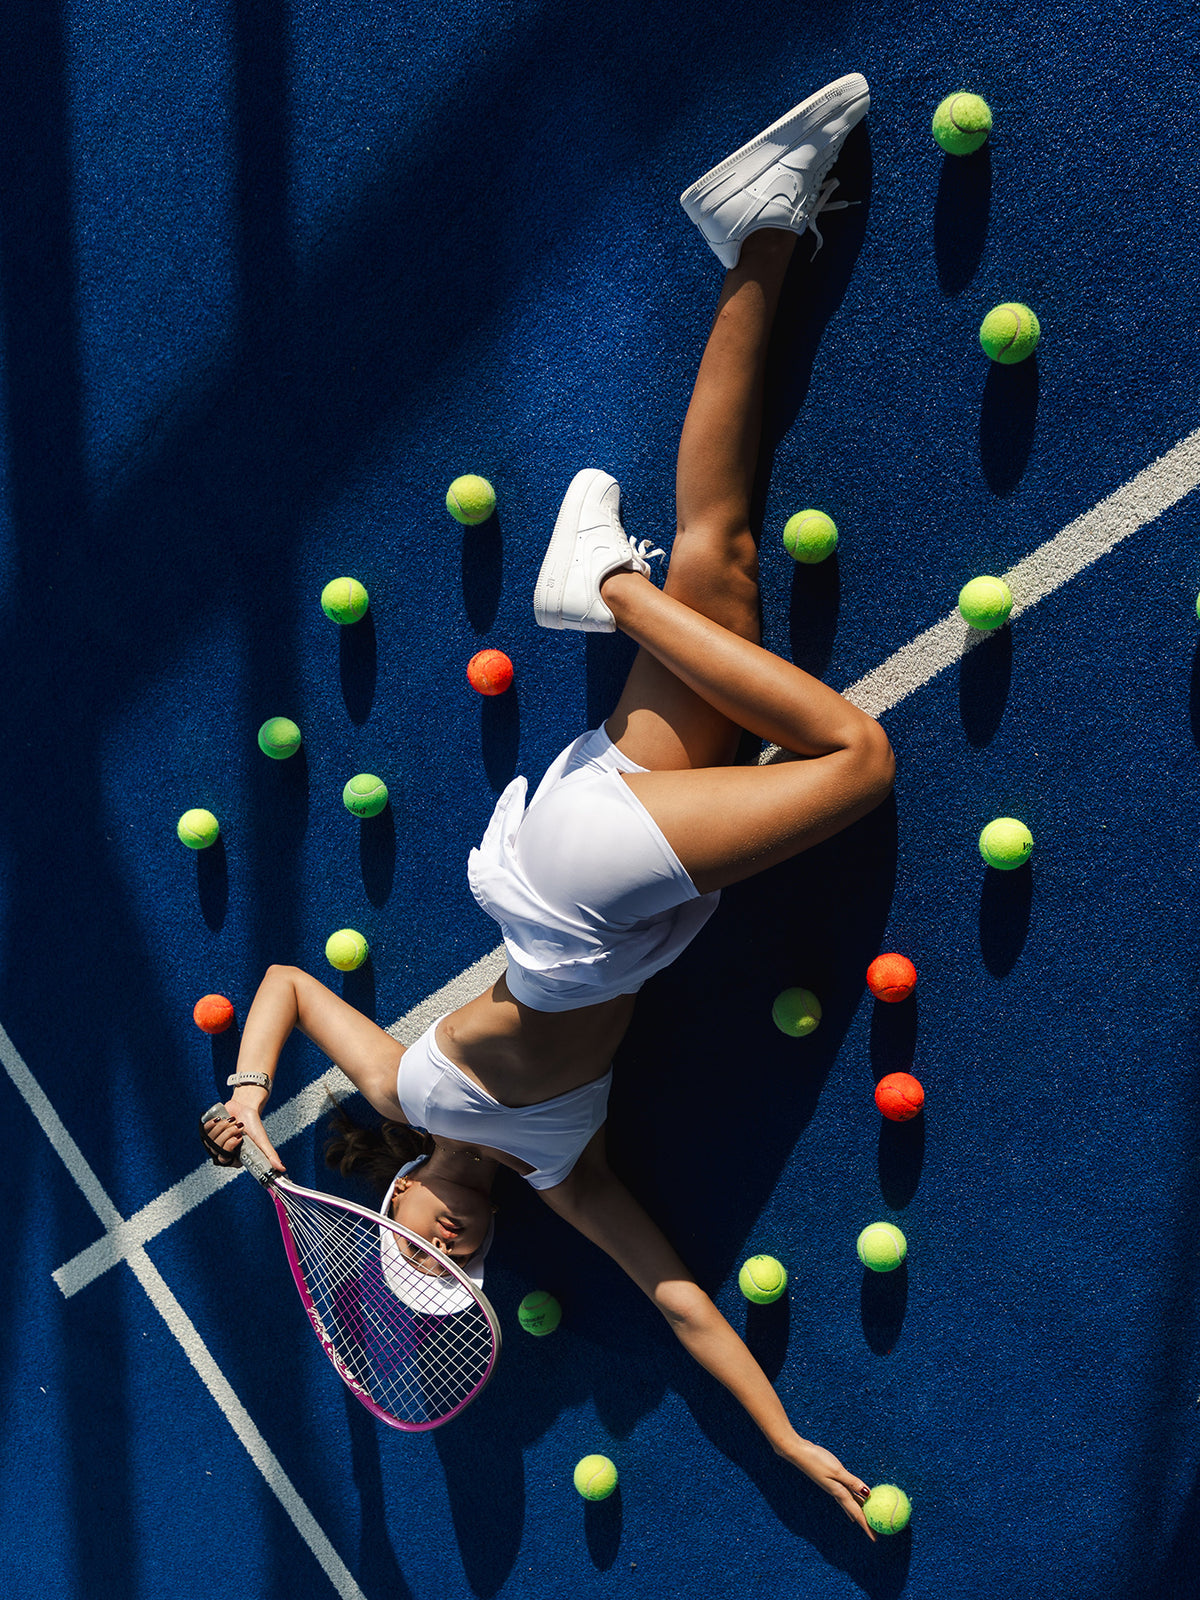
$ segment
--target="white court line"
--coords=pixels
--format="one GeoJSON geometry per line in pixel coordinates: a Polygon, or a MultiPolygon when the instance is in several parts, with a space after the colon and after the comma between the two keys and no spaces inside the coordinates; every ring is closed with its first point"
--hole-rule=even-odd
{"type": "MultiPolygon", "coordinates": [[[[223,1169],[206,1162],[125,1221],[115,1215],[112,1223],[101,1217],[107,1227],[102,1237],[55,1271],[52,1278],[66,1297],[72,1296],[185,1215],[238,1176],[238,1169],[223,1169]]],[[[437,1018],[472,999],[500,977],[506,965],[505,948],[501,945],[480,959],[404,1015],[387,1030],[403,1042],[415,1039],[437,1018]]],[[[266,1131],[276,1149],[311,1126],[327,1110],[330,1096],[339,1101],[354,1092],[353,1086],[337,1067],[333,1067],[263,1119],[266,1131]]]]}
{"type": "MultiPolygon", "coordinates": [[[[1002,575],[1014,593],[1014,619],[1152,521],[1200,485],[1200,432],[1199,428],[1002,575]]],[[[56,1270],[52,1276],[65,1296],[72,1295],[182,1217],[237,1174],[205,1164],[126,1221],[107,1228],[102,1238],[56,1270]]],[[[944,670],[988,636],[968,626],[955,609],[844,691],[845,697],[873,716],[880,716],[944,670]]],[[[434,1018],[473,997],[497,978],[505,966],[505,947],[499,946],[403,1016],[388,1030],[401,1040],[415,1038],[434,1018]]],[[[323,1111],[327,1091],[340,1099],[353,1089],[336,1067],[277,1110],[265,1122],[275,1147],[309,1127],[323,1111]]],[[[775,746],[768,746],[759,759],[766,764],[784,754],[775,746]]]]}
{"type": "MultiPolygon", "coordinates": [[[[124,1254],[139,1282],[221,1410],[269,1487],[343,1600],[367,1600],[364,1594],[302,1499],[204,1343],[201,1336],[143,1249],[129,1247],[124,1254]]],[[[106,1228],[114,1231],[122,1226],[120,1214],[4,1029],[0,1026],[0,1060],[63,1163],[106,1228]]]]}

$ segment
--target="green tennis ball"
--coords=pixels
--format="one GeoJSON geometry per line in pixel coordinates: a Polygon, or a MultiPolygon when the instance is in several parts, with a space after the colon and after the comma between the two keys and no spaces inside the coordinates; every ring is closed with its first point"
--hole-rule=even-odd
{"type": "Polygon", "coordinates": [[[976,94],[963,92],[949,95],[938,106],[932,119],[932,131],[934,139],[943,150],[950,154],[961,156],[972,153],[984,143],[992,127],[992,114],[986,102],[976,94]]]}
{"type": "Polygon", "coordinates": [[[990,576],[980,576],[963,585],[958,598],[958,608],[965,621],[976,630],[987,631],[1000,627],[1007,621],[1014,603],[1012,592],[1003,579],[990,576]]]}
{"type": "Polygon", "coordinates": [[[784,990],[776,997],[772,1007],[772,1018],[776,1026],[783,1032],[793,1037],[803,1037],[813,1032],[822,1019],[822,1007],[816,996],[806,988],[795,987],[784,990]]]}
{"type": "Polygon", "coordinates": [[[608,1498],[617,1486],[618,1474],[614,1463],[607,1457],[597,1454],[586,1456],[579,1461],[574,1470],[574,1485],[579,1494],[587,1500],[596,1501],[608,1498]]]}
{"type": "Polygon", "coordinates": [[[1021,867],[1028,859],[1033,846],[1033,837],[1026,825],[1018,819],[1007,817],[999,817],[988,823],[981,832],[979,839],[979,850],[986,864],[1000,870],[1011,870],[1021,867]]]}
{"type": "Polygon", "coordinates": [[[786,1270],[777,1259],[767,1255],[754,1255],[741,1266],[738,1277],[739,1288],[748,1301],[763,1305],[772,1303],[782,1296],[787,1287],[788,1277],[786,1270]]]}
{"type": "Polygon", "coordinates": [[[369,951],[369,947],[364,937],[354,929],[342,929],[332,933],[326,943],[325,952],[328,963],[340,971],[353,971],[360,967],[367,958],[369,951]]]}
{"type": "Polygon", "coordinates": [[[333,579],[325,585],[321,595],[321,606],[326,616],[341,625],[348,625],[359,621],[369,608],[369,593],[358,580],[348,577],[333,579]]]}
{"type": "Polygon", "coordinates": [[[520,1326],[526,1331],[536,1336],[544,1336],[556,1330],[560,1323],[562,1314],[559,1302],[546,1291],[535,1291],[526,1295],[520,1303],[517,1314],[520,1326]]]}
{"type": "Polygon", "coordinates": [[[475,474],[468,474],[456,478],[451,484],[446,496],[446,508],[459,523],[466,525],[477,525],[487,520],[495,511],[496,499],[494,489],[488,480],[475,474]]]}
{"type": "Polygon", "coordinates": [[[369,818],[378,815],[388,803],[388,789],[381,779],[371,774],[360,774],[351,778],[346,784],[343,791],[343,803],[349,811],[359,818],[369,818]]]}
{"type": "Polygon", "coordinates": [[[191,849],[198,850],[207,848],[214,844],[219,836],[220,828],[217,818],[208,810],[201,808],[193,808],[185,812],[179,819],[177,826],[177,833],[180,840],[191,849]]]}
{"type": "Polygon", "coordinates": [[[783,542],[788,552],[797,563],[816,564],[825,560],[836,549],[838,542],[838,531],[832,519],[826,513],[813,509],[805,509],[793,515],[784,526],[783,542]]]}
{"type": "Polygon", "coordinates": [[[1007,365],[1018,363],[1033,353],[1040,339],[1040,325],[1037,317],[1028,306],[1018,303],[1004,303],[990,310],[981,324],[979,336],[982,348],[993,361],[1007,365]]]}
{"type": "Polygon", "coordinates": [[[901,1532],[908,1524],[911,1513],[911,1504],[907,1495],[895,1485],[886,1484],[874,1487],[863,1505],[864,1514],[871,1529],[877,1533],[892,1534],[901,1532]]]}
{"type": "Polygon", "coordinates": [[[889,1272],[898,1268],[905,1259],[907,1247],[905,1237],[899,1228],[892,1224],[884,1222],[876,1222],[865,1227],[857,1238],[857,1252],[863,1265],[875,1272],[889,1272]]]}
{"type": "Polygon", "coordinates": [[[302,741],[301,731],[295,722],[285,717],[273,717],[264,722],[258,732],[258,744],[261,751],[273,759],[282,760],[291,756],[299,749],[302,741]]]}

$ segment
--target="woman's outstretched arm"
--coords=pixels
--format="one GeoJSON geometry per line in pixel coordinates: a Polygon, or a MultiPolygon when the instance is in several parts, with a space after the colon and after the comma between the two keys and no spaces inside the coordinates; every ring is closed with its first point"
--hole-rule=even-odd
{"type": "MultiPolygon", "coordinates": [[[[373,1108],[391,1122],[406,1121],[396,1095],[397,1067],[405,1047],[308,973],[298,968],[274,965],[269,968],[256,993],[242,1031],[237,1071],[263,1073],[273,1082],[282,1046],[295,1029],[303,1033],[337,1064],[373,1108]]],[[[238,1085],[225,1104],[233,1122],[209,1125],[209,1136],[228,1153],[235,1152],[244,1133],[249,1134],[281,1170],[284,1166],[263,1129],[261,1117],[271,1091],[255,1085],[238,1085]]]]}
{"type": "Polygon", "coordinates": [[[796,1433],[776,1392],[749,1349],[690,1274],[664,1235],[608,1166],[604,1157],[602,1128],[564,1183],[542,1192],[542,1198],[566,1220],[611,1256],[654,1302],[688,1352],[734,1395],[777,1453],[797,1467],[835,1499],[849,1517],[873,1540],[861,1507],[870,1489],[831,1453],[796,1433]]]}

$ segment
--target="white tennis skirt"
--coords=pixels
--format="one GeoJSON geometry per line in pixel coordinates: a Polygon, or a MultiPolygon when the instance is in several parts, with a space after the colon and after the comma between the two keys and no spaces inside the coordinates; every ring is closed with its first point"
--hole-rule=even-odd
{"type": "Polygon", "coordinates": [[[556,757],[526,807],[527,780],[517,777],[500,796],[481,845],[471,852],[468,867],[469,886],[482,909],[500,925],[510,959],[507,983],[516,1000],[540,1011],[571,1010],[634,991],[681,952],[717,908],[719,892],[701,896],[653,818],[620,775],[646,770],[621,754],[602,727],[582,735],[556,757]]]}

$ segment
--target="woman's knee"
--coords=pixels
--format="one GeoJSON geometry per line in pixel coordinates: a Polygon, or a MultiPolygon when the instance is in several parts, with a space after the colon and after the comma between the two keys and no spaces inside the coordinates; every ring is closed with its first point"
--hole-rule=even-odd
{"type": "Polygon", "coordinates": [[[708,615],[714,615],[714,608],[743,610],[757,620],[759,571],[757,543],[743,520],[706,519],[699,524],[679,524],[672,548],[665,588],[673,597],[708,615]]]}
{"type": "Polygon", "coordinates": [[[864,714],[856,728],[852,747],[855,755],[855,769],[865,798],[877,805],[890,794],[894,785],[896,767],[894,752],[885,731],[879,723],[864,714]]]}

